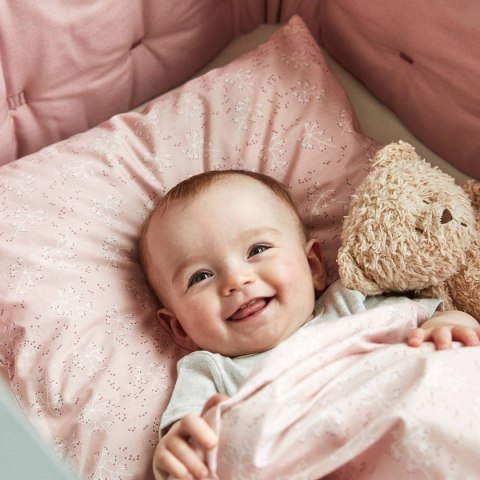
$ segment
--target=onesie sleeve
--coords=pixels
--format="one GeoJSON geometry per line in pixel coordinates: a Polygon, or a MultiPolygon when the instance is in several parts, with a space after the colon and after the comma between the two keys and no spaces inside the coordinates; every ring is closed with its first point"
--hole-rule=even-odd
{"type": "MultiPolygon", "coordinates": [[[[398,301],[408,297],[394,296],[375,296],[371,297],[366,297],[365,304],[368,310],[369,309],[377,307],[381,305],[386,305],[398,302],[398,301]]],[[[414,298],[410,300],[412,300],[423,305],[423,306],[427,308],[428,314],[427,319],[431,318],[435,312],[441,308],[443,301],[439,299],[433,298],[414,298]]]]}
{"type": "Polygon", "coordinates": [[[161,434],[165,433],[171,425],[188,414],[193,414],[200,415],[205,403],[210,397],[219,392],[223,391],[221,377],[219,376],[218,369],[214,360],[207,352],[200,351],[194,352],[181,359],[177,364],[177,378],[172,395],[167,408],[162,416],[160,424],[160,430],[161,434]]]}
{"type": "MultiPolygon", "coordinates": [[[[316,311],[319,321],[334,320],[350,315],[360,313],[378,307],[396,303],[409,297],[393,294],[388,294],[372,296],[367,296],[356,290],[349,289],[343,286],[340,281],[335,281],[317,301],[316,311]]],[[[428,309],[428,319],[441,307],[442,303],[441,299],[423,298],[414,298],[413,300],[421,304],[428,309]]]]}

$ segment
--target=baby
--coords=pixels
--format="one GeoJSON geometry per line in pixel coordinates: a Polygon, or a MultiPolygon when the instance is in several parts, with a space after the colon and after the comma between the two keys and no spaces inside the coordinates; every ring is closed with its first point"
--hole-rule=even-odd
{"type": "MultiPolygon", "coordinates": [[[[200,174],[177,185],[160,202],[145,224],[141,240],[141,256],[147,279],[162,305],[157,314],[158,320],[178,345],[193,352],[179,361],[177,381],[168,407],[161,420],[161,437],[154,456],[153,466],[156,480],[171,476],[178,479],[207,477],[209,472],[202,459],[191,446],[192,439],[205,450],[213,448],[217,441],[215,434],[201,416],[209,408],[236,392],[241,385],[261,363],[270,350],[302,328],[316,322],[333,320],[396,300],[400,297],[366,297],[356,291],[344,289],[338,281],[326,289],[326,277],[318,241],[307,237],[299,213],[285,188],[272,178],[252,172],[227,170],[200,174]]],[[[453,339],[470,346],[479,344],[480,330],[475,319],[461,312],[435,312],[441,302],[431,299],[419,300],[429,309],[429,320],[409,333],[407,341],[410,346],[419,346],[425,341],[433,341],[438,349],[449,348],[453,339]]]]}

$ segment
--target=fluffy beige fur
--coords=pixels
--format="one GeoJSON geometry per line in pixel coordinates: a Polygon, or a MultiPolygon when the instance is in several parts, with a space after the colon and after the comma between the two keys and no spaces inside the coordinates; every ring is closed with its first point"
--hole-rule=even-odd
{"type": "Polygon", "coordinates": [[[411,291],[418,296],[439,297],[444,300],[444,309],[458,308],[471,314],[480,321],[480,213],[480,182],[468,182],[464,189],[456,184],[453,178],[424,161],[407,142],[392,143],[379,150],[374,159],[369,173],[352,197],[348,215],[345,219],[342,234],[342,244],[337,259],[341,281],[346,287],[358,290],[367,295],[375,295],[387,292],[404,292],[411,291]],[[477,221],[473,204],[477,206],[477,221]]]}
{"type": "Polygon", "coordinates": [[[475,209],[477,234],[470,248],[467,252],[466,261],[465,265],[460,268],[458,272],[451,277],[447,282],[447,286],[453,301],[454,306],[458,309],[469,313],[480,322],[480,220],[480,182],[471,180],[464,185],[465,192],[467,192],[475,209]]]}

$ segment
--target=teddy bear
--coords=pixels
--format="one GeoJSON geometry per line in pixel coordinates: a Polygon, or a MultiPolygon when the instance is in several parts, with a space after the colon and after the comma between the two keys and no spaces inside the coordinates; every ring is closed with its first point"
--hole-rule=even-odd
{"type": "MultiPolygon", "coordinates": [[[[467,252],[466,263],[461,267],[459,271],[447,280],[447,286],[451,296],[454,301],[454,306],[458,309],[469,313],[480,322],[480,233],[473,241],[471,246],[467,252]]],[[[463,187],[466,192],[469,196],[475,211],[477,233],[480,231],[480,182],[473,180],[468,180],[463,187]]]]}
{"type": "Polygon", "coordinates": [[[410,293],[414,296],[442,298],[444,310],[458,309],[469,313],[480,322],[480,183],[474,180],[467,182],[464,188],[456,184],[453,177],[432,166],[419,156],[412,145],[401,141],[384,147],[376,153],[368,173],[354,193],[342,228],[341,243],[337,258],[340,280],[348,288],[355,289],[369,296],[392,292],[410,293]]]}

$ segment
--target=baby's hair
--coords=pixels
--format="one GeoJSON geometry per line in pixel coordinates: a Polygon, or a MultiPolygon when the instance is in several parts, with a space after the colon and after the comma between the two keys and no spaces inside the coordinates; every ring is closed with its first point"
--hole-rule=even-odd
{"type": "Polygon", "coordinates": [[[290,195],[283,184],[269,176],[255,172],[246,170],[226,169],[228,170],[215,170],[197,174],[182,181],[172,188],[163,198],[160,202],[164,201],[168,202],[174,200],[178,200],[191,197],[195,197],[198,193],[201,193],[207,189],[217,180],[228,176],[243,175],[254,179],[264,184],[276,194],[280,196],[292,206],[296,208],[290,195]]]}
{"type": "Polygon", "coordinates": [[[179,200],[195,198],[199,194],[207,190],[213,184],[217,181],[229,176],[242,175],[258,181],[263,184],[286,204],[291,209],[293,214],[297,217],[302,229],[304,228],[301,218],[296,205],[286,187],[280,182],[270,176],[247,170],[237,170],[232,169],[228,170],[217,170],[201,173],[183,180],[171,189],[159,202],[157,207],[166,207],[170,202],[179,200]]]}
{"type": "Polygon", "coordinates": [[[287,206],[292,214],[303,237],[306,240],[308,236],[297,207],[286,187],[280,182],[270,176],[246,170],[219,170],[204,172],[188,178],[177,184],[162,197],[143,225],[139,243],[140,251],[140,260],[148,282],[147,254],[144,240],[149,226],[153,218],[157,212],[164,212],[170,203],[187,199],[193,199],[217,182],[223,179],[237,175],[249,177],[263,184],[287,206]]]}

